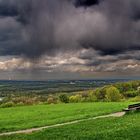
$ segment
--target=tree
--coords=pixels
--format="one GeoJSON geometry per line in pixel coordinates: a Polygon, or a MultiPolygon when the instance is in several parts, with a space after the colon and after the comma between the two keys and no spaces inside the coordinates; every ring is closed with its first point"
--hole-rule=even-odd
{"type": "Polygon", "coordinates": [[[52,95],[49,95],[48,99],[47,97],[47,103],[50,104],[56,104],[57,102],[57,98],[52,95]]]}
{"type": "Polygon", "coordinates": [[[62,94],[59,96],[59,100],[64,103],[68,103],[69,101],[69,99],[67,95],[66,94],[62,94]]]}
{"type": "Polygon", "coordinates": [[[104,88],[99,88],[95,90],[95,94],[99,102],[100,101],[104,101],[105,100],[106,90],[107,87],[102,87],[104,88]]]}
{"type": "Polygon", "coordinates": [[[72,95],[74,96],[70,96],[69,101],[75,103],[81,102],[82,98],[82,96],[80,95],[72,95]]]}
{"type": "Polygon", "coordinates": [[[113,86],[109,87],[106,89],[106,96],[105,96],[107,101],[115,101],[113,102],[117,101],[120,101],[121,97],[119,90],[115,87],[113,86]]]}

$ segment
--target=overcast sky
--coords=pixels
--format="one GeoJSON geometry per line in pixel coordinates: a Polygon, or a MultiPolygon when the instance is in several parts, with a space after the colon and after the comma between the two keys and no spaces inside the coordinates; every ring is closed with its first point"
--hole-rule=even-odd
{"type": "Polygon", "coordinates": [[[100,78],[105,78],[140,77],[140,0],[0,0],[0,79],[25,79],[36,80],[59,79],[100,78]]]}

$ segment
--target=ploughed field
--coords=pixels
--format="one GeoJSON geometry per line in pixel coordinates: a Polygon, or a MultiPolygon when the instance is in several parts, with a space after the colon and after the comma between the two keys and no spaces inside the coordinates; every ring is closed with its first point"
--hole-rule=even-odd
{"type": "Polygon", "coordinates": [[[42,126],[50,125],[67,122],[80,119],[93,117],[111,113],[120,111],[124,108],[128,106],[130,103],[126,102],[110,103],[98,102],[96,103],[82,103],[66,104],[46,105],[23,106],[21,107],[4,108],[0,108],[0,133],[5,132],[19,130],[25,129],[34,128],[42,126]]]}

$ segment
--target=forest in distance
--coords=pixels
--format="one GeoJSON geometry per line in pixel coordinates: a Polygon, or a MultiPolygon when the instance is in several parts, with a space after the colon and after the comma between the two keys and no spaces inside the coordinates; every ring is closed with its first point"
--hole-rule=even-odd
{"type": "Polygon", "coordinates": [[[30,105],[41,104],[50,104],[69,103],[73,103],[92,102],[123,102],[127,101],[132,102],[139,102],[140,100],[140,80],[132,80],[128,81],[124,80],[82,80],[76,81],[72,80],[74,81],[5,81],[1,81],[0,90],[0,107],[3,108],[18,106],[30,105]]]}
{"type": "Polygon", "coordinates": [[[10,94],[22,94],[20,95],[27,94],[47,94],[51,94],[59,92],[68,92],[79,91],[92,89],[98,87],[100,87],[106,85],[112,84],[118,82],[124,82],[129,80],[127,79],[105,79],[107,80],[102,79],[100,80],[57,80],[39,81],[23,81],[5,80],[0,80],[0,97],[6,96],[10,94]]]}

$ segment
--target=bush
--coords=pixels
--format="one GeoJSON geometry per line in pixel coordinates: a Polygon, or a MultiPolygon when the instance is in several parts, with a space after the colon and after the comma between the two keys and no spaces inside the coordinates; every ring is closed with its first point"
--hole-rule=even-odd
{"type": "Polygon", "coordinates": [[[139,95],[139,91],[126,91],[128,92],[124,92],[123,95],[126,97],[135,97],[139,95]]]}
{"type": "Polygon", "coordinates": [[[5,108],[14,107],[16,105],[12,102],[6,102],[8,103],[4,103],[0,105],[1,108],[5,108]]]}
{"type": "Polygon", "coordinates": [[[39,96],[32,97],[28,96],[23,96],[19,97],[15,97],[10,100],[12,101],[16,104],[23,103],[25,105],[32,105],[40,103],[40,99],[41,100],[39,96]]]}
{"type": "Polygon", "coordinates": [[[120,82],[113,85],[118,88],[121,93],[129,91],[137,90],[137,89],[140,85],[140,81],[128,81],[130,82],[126,82],[120,83],[120,82]]]}
{"type": "Polygon", "coordinates": [[[95,91],[90,91],[89,94],[89,101],[93,102],[97,102],[98,100],[95,94],[95,91]]]}
{"type": "Polygon", "coordinates": [[[60,95],[59,96],[59,100],[64,103],[68,103],[69,101],[69,99],[67,95],[66,94],[62,94],[60,95]]]}
{"type": "MultiPolygon", "coordinates": [[[[81,95],[81,102],[89,102],[90,100],[89,94],[88,91],[84,91],[78,95],[81,95]]],[[[89,90],[89,92],[90,92],[90,91],[89,90]]]]}
{"type": "Polygon", "coordinates": [[[16,106],[24,106],[24,103],[22,102],[18,103],[17,102],[16,106]]]}
{"type": "Polygon", "coordinates": [[[104,101],[105,99],[106,91],[106,87],[101,88],[99,90],[99,88],[95,90],[95,96],[96,96],[98,101],[104,101]]]}
{"type": "Polygon", "coordinates": [[[53,96],[49,96],[47,100],[47,103],[50,104],[56,104],[57,103],[57,99],[53,96]]]}
{"type": "Polygon", "coordinates": [[[123,88],[124,93],[125,92],[128,91],[133,90],[132,87],[132,83],[131,82],[127,82],[122,84],[123,88]]]}
{"type": "Polygon", "coordinates": [[[33,105],[38,103],[36,102],[32,99],[28,99],[23,103],[26,105],[33,105]]]}
{"type": "Polygon", "coordinates": [[[140,102],[140,96],[137,96],[128,100],[130,102],[140,102]]]}
{"type": "Polygon", "coordinates": [[[96,96],[94,95],[93,95],[89,97],[89,101],[93,102],[97,102],[98,100],[96,96]]]}
{"type": "Polygon", "coordinates": [[[75,96],[70,96],[69,101],[73,103],[76,103],[81,102],[82,98],[82,96],[80,95],[73,95],[75,96]]]}
{"type": "Polygon", "coordinates": [[[110,86],[112,87],[108,87],[106,90],[106,94],[105,98],[106,96],[106,101],[114,101],[112,102],[120,101],[121,100],[121,96],[119,91],[116,87],[110,86]]]}
{"type": "Polygon", "coordinates": [[[89,97],[88,93],[84,91],[84,93],[83,91],[80,95],[83,97],[81,98],[88,98],[89,97]]]}

